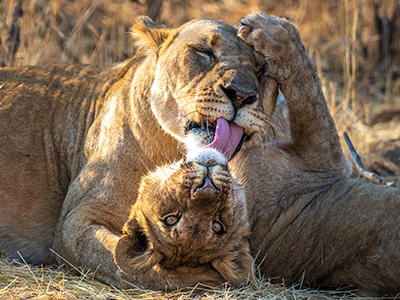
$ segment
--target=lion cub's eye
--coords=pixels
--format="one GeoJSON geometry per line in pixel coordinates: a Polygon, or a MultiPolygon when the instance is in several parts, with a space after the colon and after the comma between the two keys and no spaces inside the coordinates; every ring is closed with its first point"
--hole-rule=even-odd
{"type": "Polygon", "coordinates": [[[170,215],[166,217],[165,217],[163,221],[167,226],[171,226],[176,224],[179,220],[180,218],[176,215],[170,215]]]}
{"type": "Polygon", "coordinates": [[[224,233],[225,233],[225,231],[222,224],[219,222],[218,221],[214,221],[212,225],[212,228],[214,232],[220,235],[224,233]]]}

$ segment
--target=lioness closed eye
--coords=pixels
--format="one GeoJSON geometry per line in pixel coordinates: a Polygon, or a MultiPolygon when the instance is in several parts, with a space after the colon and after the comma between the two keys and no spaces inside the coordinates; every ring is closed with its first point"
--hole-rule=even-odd
{"type": "MultiPolygon", "coordinates": [[[[215,150],[205,149],[188,155],[185,160],[160,169],[144,178],[139,190],[138,200],[132,207],[130,217],[123,230],[124,234],[119,240],[116,248],[115,261],[125,277],[129,279],[138,274],[148,272],[162,275],[170,286],[194,286],[199,282],[214,286],[226,282],[236,285],[243,283],[252,275],[252,258],[249,253],[248,242],[249,230],[244,192],[231,176],[226,165],[226,158],[215,150]]],[[[148,286],[160,289],[161,284],[152,278],[153,282],[149,282],[148,286]]]]}

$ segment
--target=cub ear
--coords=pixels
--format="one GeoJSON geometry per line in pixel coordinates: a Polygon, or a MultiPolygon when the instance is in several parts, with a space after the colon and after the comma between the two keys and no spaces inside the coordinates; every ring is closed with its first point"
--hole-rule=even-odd
{"type": "Polygon", "coordinates": [[[131,35],[134,41],[136,47],[140,50],[146,50],[155,53],[159,56],[169,46],[180,30],[176,29],[172,29],[158,24],[154,22],[149,18],[145,16],[138,16],[135,20],[133,25],[131,29],[131,35]]]}
{"type": "Polygon", "coordinates": [[[150,269],[161,261],[162,255],[154,251],[149,244],[145,235],[139,231],[139,225],[135,219],[131,219],[124,225],[124,235],[121,236],[118,241],[115,249],[114,260],[115,263],[122,272],[128,275],[132,275],[137,274],[137,271],[146,269],[150,269]]]}
{"type": "Polygon", "coordinates": [[[124,234],[118,241],[115,251],[114,257],[114,261],[118,268],[124,273],[128,275],[132,275],[137,274],[138,271],[151,269],[155,265],[161,261],[162,257],[159,253],[157,253],[150,249],[147,249],[143,254],[139,254],[136,248],[136,243],[132,239],[132,238],[124,234]]]}
{"type": "Polygon", "coordinates": [[[249,252],[248,242],[243,239],[242,243],[236,248],[235,246],[235,251],[231,251],[224,256],[214,260],[212,263],[213,267],[220,273],[225,280],[230,282],[232,285],[237,286],[245,284],[248,279],[251,279],[254,274],[253,263],[253,259],[249,252]]]}

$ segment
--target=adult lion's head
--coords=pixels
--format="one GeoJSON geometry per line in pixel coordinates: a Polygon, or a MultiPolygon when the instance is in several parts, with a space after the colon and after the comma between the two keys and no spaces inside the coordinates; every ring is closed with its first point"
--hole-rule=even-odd
{"type": "Polygon", "coordinates": [[[262,75],[264,62],[259,54],[237,37],[237,29],[221,21],[210,19],[195,20],[175,29],[169,29],[154,23],[146,17],[139,17],[133,26],[132,33],[138,47],[154,58],[154,81],[151,87],[151,103],[152,111],[163,128],[180,141],[199,147],[209,147],[219,150],[229,159],[243,146],[250,146],[255,142],[262,142],[269,125],[269,121],[274,110],[277,93],[276,82],[262,75]]]}

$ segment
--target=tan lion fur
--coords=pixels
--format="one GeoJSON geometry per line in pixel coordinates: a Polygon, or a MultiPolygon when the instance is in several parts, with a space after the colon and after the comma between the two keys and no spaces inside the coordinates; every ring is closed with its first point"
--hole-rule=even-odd
{"type": "MultiPolygon", "coordinates": [[[[189,138],[185,128],[191,122],[210,124],[220,117],[235,121],[251,139],[243,144],[244,150],[264,141],[275,106],[276,82],[262,75],[263,57],[237,37],[237,29],[220,21],[209,19],[195,20],[175,29],[169,29],[154,23],[144,16],[135,19],[132,32],[139,51],[134,57],[118,65],[103,69],[90,66],[76,66],[60,65],[0,69],[0,251],[6,256],[18,259],[20,254],[27,263],[41,264],[57,258],[59,263],[64,263],[64,259],[74,266],[92,270],[98,279],[119,286],[136,285],[147,288],[160,289],[193,286],[200,280],[216,286],[228,280],[236,284],[242,283],[249,272],[248,240],[244,238],[246,230],[233,225],[227,232],[229,238],[205,260],[196,263],[184,259],[178,251],[173,255],[160,251],[160,247],[148,250],[135,247],[137,237],[128,224],[145,225],[135,218],[142,210],[171,205],[168,198],[146,199],[140,202],[143,207],[135,205],[142,178],[159,167],[182,158],[184,150],[181,145],[189,138]],[[256,97],[252,103],[238,107],[221,89],[233,84],[243,92],[255,93],[256,97]],[[194,276],[176,276],[183,267],[194,276]],[[142,263],[129,264],[136,256],[142,263]],[[54,250],[60,257],[56,257],[50,249],[54,250]]],[[[196,257],[201,257],[201,243],[206,250],[210,239],[199,235],[196,239],[196,257]]],[[[147,240],[146,245],[154,246],[161,236],[153,235],[141,228],[147,240]]],[[[193,220],[199,224],[202,211],[193,210],[193,220]]],[[[230,201],[230,213],[242,204],[230,201]]],[[[244,224],[240,213],[236,213],[238,224],[244,224]]]]}
{"type": "MultiPolygon", "coordinates": [[[[139,191],[139,196],[131,210],[131,214],[123,230],[124,236],[118,241],[116,263],[128,279],[133,270],[146,270],[156,265],[160,274],[166,273],[169,281],[169,285],[190,286],[197,282],[214,286],[217,281],[221,282],[228,281],[232,284],[239,285],[243,283],[252,276],[253,258],[250,256],[248,238],[250,234],[245,198],[243,189],[234,181],[226,167],[225,158],[215,150],[205,148],[196,155],[150,174],[143,179],[139,191]],[[179,215],[179,222],[172,226],[166,226],[159,220],[171,215],[179,215]],[[216,235],[211,229],[214,220],[223,224],[225,233],[216,235]],[[145,234],[150,245],[131,245],[140,241],[136,238],[140,234],[145,234]],[[201,189],[208,175],[216,189],[206,188],[201,189]],[[135,249],[146,248],[138,255],[131,252],[135,249]]],[[[148,286],[157,286],[157,284],[149,282],[148,286]]]]}
{"type": "Polygon", "coordinates": [[[287,20],[269,16],[261,12],[256,12],[242,19],[239,35],[257,51],[263,54],[266,62],[266,73],[277,81],[288,105],[292,142],[276,147],[255,148],[241,152],[230,165],[236,178],[245,187],[251,228],[250,246],[253,255],[257,255],[257,263],[262,274],[272,278],[284,278],[287,283],[302,283],[312,287],[357,289],[371,296],[394,295],[400,292],[400,190],[350,178],[351,165],[343,154],[335,127],[325,102],[319,79],[302,43],[297,28],[287,20]],[[241,163],[244,158],[252,163],[241,163]]]}
{"type": "MultiPolygon", "coordinates": [[[[229,164],[233,175],[245,190],[251,231],[250,242],[251,253],[255,258],[259,273],[281,283],[283,277],[286,283],[321,288],[334,288],[357,289],[362,293],[370,296],[395,295],[400,292],[400,191],[396,188],[381,186],[351,178],[352,166],[342,151],[336,129],[327,107],[318,77],[301,41],[297,28],[287,20],[268,16],[260,11],[244,18],[238,34],[257,51],[263,54],[266,63],[265,73],[276,80],[288,104],[290,133],[285,133],[284,118],[273,119],[271,123],[278,135],[273,141],[242,150],[229,164]]],[[[171,185],[166,185],[164,189],[169,190],[171,185]]]]}
{"type": "MultiPolygon", "coordinates": [[[[286,282],[307,284],[313,287],[335,287],[358,288],[370,295],[397,294],[400,290],[400,245],[400,195],[398,189],[380,186],[349,178],[352,166],[342,152],[335,127],[325,102],[318,77],[302,44],[297,29],[286,20],[256,13],[242,20],[239,36],[254,47],[257,53],[238,39],[234,28],[215,20],[196,20],[176,29],[169,29],[139,17],[133,27],[134,38],[141,52],[128,61],[108,69],[80,66],[55,66],[0,69],[0,250],[7,256],[18,258],[17,250],[29,263],[42,263],[55,257],[49,249],[53,249],[72,264],[95,271],[98,279],[121,286],[137,285],[148,288],[161,289],[195,285],[199,281],[213,285],[228,281],[239,285],[252,272],[248,246],[262,274],[272,278],[284,278],[286,282]],[[179,161],[185,151],[181,145],[191,139],[185,133],[187,122],[214,122],[219,116],[236,121],[251,138],[228,165],[240,187],[220,163],[211,165],[225,174],[229,187],[223,195],[212,194],[211,198],[229,205],[235,224],[222,244],[209,248],[209,232],[195,240],[193,253],[188,249],[190,222],[180,241],[168,240],[168,230],[160,226],[160,207],[171,205],[177,198],[184,204],[189,200],[180,193],[199,184],[207,161],[190,158],[187,162],[179,161]],[[237,84],[243,90],[256,90],[258,100],[237,110],[219,87],[237,84]],[[278,85],[286,99],[289,107],[290,137],[278,111],[273,115],[278,85]],[[201,52],[203,48],[214,50],[219,60],[213,61],[201,52]],[[248,210],[251,237],[247,242],[248,224],[243,215],[248,210]],[[243,187],[247,202],[247,210],[243,202],[243,187]],[[202,245],[212,253],[202,252],[202,245]],[[178,161],[171,170],[171,161],[178,161]],[[270,122],[273,130],[267,132],[270,122]],[[202,175],[191,177],[192,172],[202,175]]],[[[208,218],[214,213],[202,211],[207,208],[198,206],[196,224],[205,231],[201,217],[208,218]]]]}

